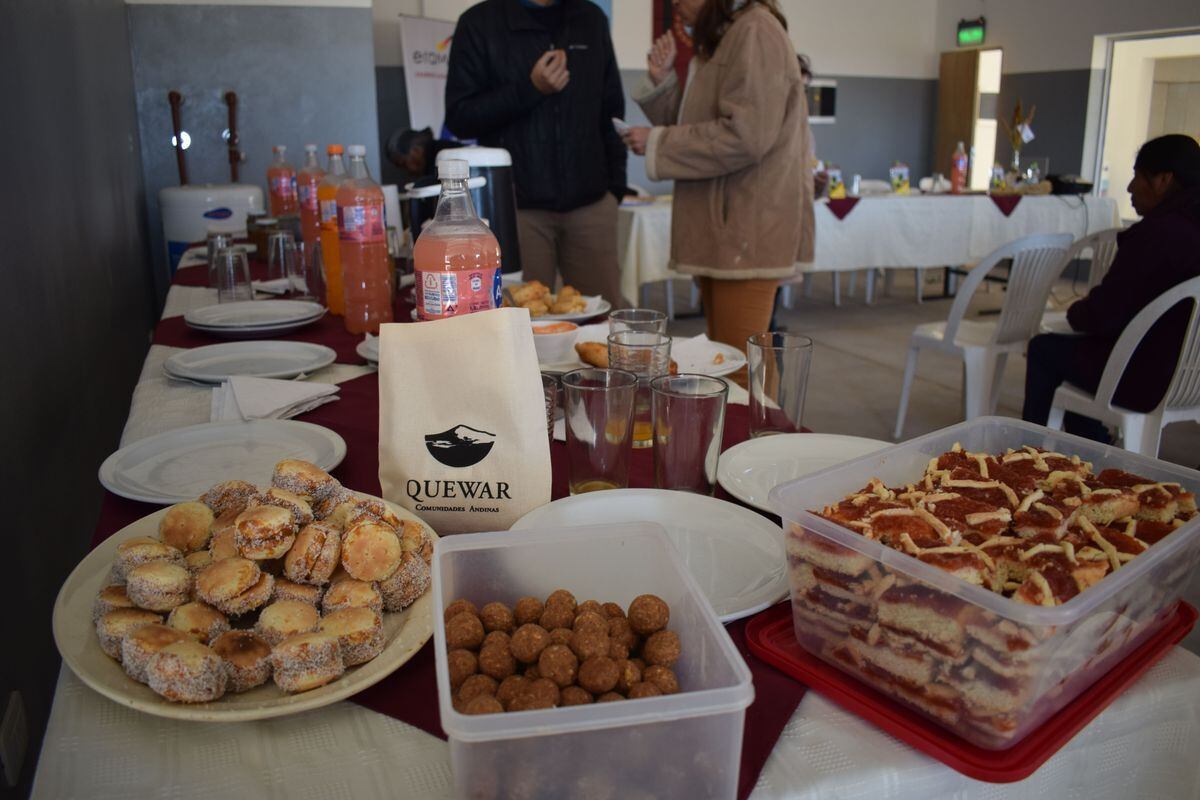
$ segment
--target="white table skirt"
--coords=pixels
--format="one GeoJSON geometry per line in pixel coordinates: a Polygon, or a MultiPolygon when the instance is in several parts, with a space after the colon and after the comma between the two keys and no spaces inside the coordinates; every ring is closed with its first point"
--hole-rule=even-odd
{"type": "MultiPolygon", "coordinates": [[[[305,798],[441,798],[453,793],[447,744],[411,726],[346,701],[300,715],[251,723],[223,724],[194,723],[156,718],[118,705],[87,688],[64,665],[60,675],[31,795],[40,798],[202,798],[225,797],[305,798]]],[[[1089,798],[1200,798],[1200,657],[1178,647],[1035,774],[1016,784],[998,785],[972,780],[917,752],[809,691],[776,744],[752,798],[972,798],[1083,797],[1089,798]]],[[[160,363],[173,348],[153,347],[132,402],[124,439],[126,443],[156,432],[208,420],[208,389],[164,380],[160,363]]],[[[174,287],[168,299],[168,315],[207,301],[201,290],[174,287]]],[[[312,377],[339,383],[368,369],[336,365],[312,377]]]]}
{"type": "MultiPolygon", "coordinates": [[[[895,268],[956,266],[976,261],[999,246],[1020,237],[1038,233],[1070,232],[1076,239],[1120,224],[1115,200],[1088,196],[1023,196],[1010,216],[1005,216],[988,196],[881,195],[862,198],[841,221],[830,210],[825,200],[815,204],[816,247],[814,262],[803,267],[804,272],[857,270],[869,267],[895,268]]],[[[618,218],[618,250],[622,273],[622,291],[628,301],[636,302],[640,285],[684,276],[670,270],[671,199],[662,197],[652,205],[621,206],[618,218]]]]}

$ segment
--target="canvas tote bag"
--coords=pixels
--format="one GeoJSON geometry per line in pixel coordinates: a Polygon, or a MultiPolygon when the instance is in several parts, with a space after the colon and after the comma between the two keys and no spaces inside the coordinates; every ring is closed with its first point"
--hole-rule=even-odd
{"type": "Polygon", "coordinates": [[[411,510],[441,534],[504,530],[529,511],[551,501],[551,468],[543,392],[528,310],[505,308],[439,320],[380,326],[380,374],[379,477],[384,498],[411,510]]]}

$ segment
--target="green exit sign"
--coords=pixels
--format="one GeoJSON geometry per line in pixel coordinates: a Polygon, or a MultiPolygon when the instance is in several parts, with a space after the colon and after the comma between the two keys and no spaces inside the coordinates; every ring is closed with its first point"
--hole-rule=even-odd
{"type": "Polygon", "coordinates": [[[961,47],[982,45],[984,41],[985,37],[986,22],[984,16],[974,20],[959,20],[957,31],[957,44],[961,47]]]}

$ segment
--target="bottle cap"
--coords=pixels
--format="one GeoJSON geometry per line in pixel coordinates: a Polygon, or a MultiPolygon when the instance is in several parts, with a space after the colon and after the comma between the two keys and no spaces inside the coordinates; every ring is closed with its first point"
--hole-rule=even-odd
{"type": "Polygon", "coordinates": [[[456,159],[442,159],[437,162],[438,174],[439,180],[455,179],[456,180],[466,180],[469,176],[469,165],[467,161],[456,159]]]}
{"type": "Polygon", "coordinates": [[[318,146],[315,144],[305,144],[304,147],[305,152],[310,152],[314,153],[318,150],[318,146]]]}
{"type": "Polygon", "coordinates": [[[339,155],[343,153],[343,146],[339,144],[331,144],[327,146],[327,155],[339,155]]]}
{"type": "Polygon", "coordinates": [[[346,148],[346,152],[353,157],[355,156],[362,157],[366,155],[366,149],[364,145],[350,145],[346,148]]]}
{"type": "Polygon", "coordinates": [[[274,145],[272,149],[275,153],[281,154],[285,153],[287,149],[286,145],[274,145]]]}

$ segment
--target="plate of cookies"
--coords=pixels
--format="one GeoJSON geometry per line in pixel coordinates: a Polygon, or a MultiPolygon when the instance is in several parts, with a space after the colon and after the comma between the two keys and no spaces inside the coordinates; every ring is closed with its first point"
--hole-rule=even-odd
{"type": "Polygon", "coordinates": [[[556,293],[552,293],[549,287],[537,280],[506,287],[508,294],[504,304],[528,309],[532,318],[548,320],[559,320],[576,322],[586,320],[606,313],[612,309],[611,303],[599,296],[586,296],[570,285],[565,285],[556,293]]]}
{"type": "Polygon", "coordinates": [[[93,549],[70,574],[58,595],[53,614],[53,634],[63,660],[85,684],[116,702],[157,716],[202,721],[245,721],[292,714],[334,703],[371,686],[407,662],[432,636],[432,601],[428,589],[435,532],[411,512],[380,499],[348,490],[317,466],[297,459],[277,463],[269,486],[259,487],[239,479],[217,483],[197,499],[168,507],[128,525],[93,549]]]}

